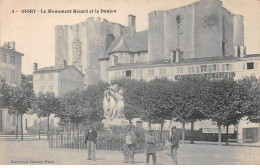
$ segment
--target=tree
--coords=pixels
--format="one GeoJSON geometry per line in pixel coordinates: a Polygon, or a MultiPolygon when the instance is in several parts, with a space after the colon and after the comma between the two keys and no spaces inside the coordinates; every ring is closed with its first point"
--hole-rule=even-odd
{"type": "Polygon", "coordinates": [[[170,85],[172,85],[172,83],[169,79],[165,78],[157,78],[153,80],[152,80],[147,83],[147,88],[143,98],[143,104],[144,112],[141,117],[144,120],[149,122],[150,124],[148,125],[155,124],[160,124],[161,126],[161,131],[162,131],[165,120],[173,118],[172,117],[171,113],[172,114],[167,105],[169,101],[170,95],[172,91],[170,85]]]}
{"type": "MultiPolygon", "coordinates": [[[[13,87],[5,85],[4,92],[4,96],[6,99],[6,105],[9,110],[9,113],[16,115],[18,120],[18,116],[20,115],[21,125],[21,140],[23,140],[23,114],[25,114],[30,108],[31,110],[31,106],[35,98],[35,94],[34,93],[32,84],[25,75],[22,75],[22,81],[21,85],[17,86],[18,87],[13,87]]],[[[18,130],[18,126],[17,124],[17,128],[18,130]]],[[[17,122],[18,125],[18,121],[17,122]]]]}
{"type": "MultiPolygon", "coordinates": [[[[244,116],[243,109],[243,102],[245,101],[246,97],[245,91],[243,86],[238,84],[237,82],[232,79],[224,79],[220,80],[214,80],[210,82],[210,88],[208,92],[207,98],[205,102],[207,109],[208,113],[208,117],[212,119],[212,121],[213,121],[217,123],[219,135],[218,140],[218,145],[221,145],[221,126],[225,126],[227,130],[227,134],[228,135],[228,128],[230,125],[234,125],[238,123],[240,119],[244,116]]],[[[227,135],[226,141],[228,139],[227,135]]]]}
{"type": "Polygon", "coordinates": [[[194,123],[198,120],[202,120],[206,119],[206,114],[204,101],[203,101],[206,95],[208,86],[207,80],[202,78],[190,78],[186,77],[188,78],[183,78],[175,82],[173,89],[172,88],[173,92],[171,97],[171,101],[169,105],[172,110],[173,115],[177,120],[178,121],[182,123],[182,141],[184,144],[185,134],[185,123],[191,123],[191,144],[195,143],[194,142],[194,123]]]}
{"type": "Polygon", "coordinates": [[[247,117],[247,119],[251,122],[256,123],[260,123],[260,80],[254,76],[249,76],[251,77],[245,77],[237,82],[244,87],[244,89],[246,93],[245,95],[246,95],[245,101],[243,103],[242,107],[243,112],[247,117]]]}
{"type": "Polygon", "coordinates": [[[143,102],[145,92],[147,88],[147,85],[145,81],[141,80],[130,79],[126,78],[115,80],[114,83],[123,88],[123,96],[125,101],[124,108],[124,112],[125,118],[129,120],[129,124],[131,124],[131,120],[135,118],[139,118],[140,116],[143,112],[142,104],[143,102]]]}
{"type": "Polygon", "coordinates": [[[61,98],[60,99],[61,104],[60,109],[56,114],[56,116],[60,117],[61,121],[67,121],[68,118],[69,120],[69,122],[72,123],[73,127],[74,130],[75,126],[76,125],[78,129],[79,127],[79,123],[83,122],[86,118],[87,114],[87,111],[89,111],[89,102],[86,102],[83,97],[84,96],[83,93],[79,93],[78,91],[74,91],[74,90],[67,93],[61,98]]]}
{"type": "Polygon", "coordinates": [[[83,92],[83,99],[88,106],[87,110],[86,112],[88,117],[86,118],[88,119],[87,122],[91,123],[98,122],[100,123],[104,118],[103,99],[104,101],[104,91],[107,89],[108,85],[109,84],[102,82],[96,83],[98,84],[88,86],[83,92]]]}
{"type": "Polygon", "coordinates": [[[37,109],[38,114],[37,115],[41,117],[47,117],[47,129],[48,139],[49,137],[49,133],[50,129],[49,120],[51,114],[56,114],[60,109],[60,102],[58,98],[57,98],[53,92],[48,92],[44,94],[40,92],[37,97],[36,101],[35,102],[36,107],[37,105],[38,111],[37,109]]]}

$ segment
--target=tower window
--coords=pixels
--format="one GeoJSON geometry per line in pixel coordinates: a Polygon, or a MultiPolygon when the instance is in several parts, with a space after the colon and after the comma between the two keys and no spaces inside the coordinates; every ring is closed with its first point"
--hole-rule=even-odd
{"type": "Polygon", "coordinates": [[[131,70],[127,70],[126,73],[126,77],[131,77],[131,70]]]}
{"type": "Polygon", "coordinates": [[[249,62],[251,63],[247,63],[247,69],[254,69],[254,62],[249,62]]]}

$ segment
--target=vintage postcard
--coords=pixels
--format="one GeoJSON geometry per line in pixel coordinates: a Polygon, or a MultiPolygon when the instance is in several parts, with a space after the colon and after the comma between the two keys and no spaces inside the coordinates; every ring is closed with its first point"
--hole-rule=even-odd
{"type": "Polygon", "coordinates": [[[0,165],[156,165],[260,165],[260,21],[260,0],[255,0],[0,0],[0,156],[0,165]]]}

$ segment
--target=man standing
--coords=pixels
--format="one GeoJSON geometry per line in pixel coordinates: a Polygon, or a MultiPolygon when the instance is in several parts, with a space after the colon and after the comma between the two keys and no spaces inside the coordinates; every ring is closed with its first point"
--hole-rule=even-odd
{"type": "Polygon", "coordinates": [[[177,133],[176,126],[175,126],[171,128],[171,133],[172,133],[170,138],[169,140],[171,143],[171,156],[173,161],[174,162],[172,163],[177,165],[177,151],[179,147],[179,134],[177,133]]]}
{"type": "Polygon", "coordinates": [[[97,134],[96,130],[93,129],[91,125],[90,124],[88,131],[86,132],[86,136],[85,143],[87,143],[88,157],[87,161],[88,160],[92,160],[96,161],[95,155],[96,145],[97,138],[97,134]]]}
{"type": "Polygon", "coordinates": [[[145,137],[146,144],[145,144],[146,160],[146,164],[149,164],[149,160],[151,154],[152,156],[154,166],[156,163],[156,143],[154,134],[153,136],[153,132],[152,130],[148,130],[148,132],[146,136],[145,137]]]}
{"type": "Polygon", "coordinates": [[[131,125],[128,125],[127,129],[126,140],[126,141],[123,152],[124,153],[124,157],[125,163],[128,163],[129,161],[129,156],[130,158],[130,163],[133,164],[134,162],[135,146],[136,137],[135,133],[131,130],[131,125]]]}

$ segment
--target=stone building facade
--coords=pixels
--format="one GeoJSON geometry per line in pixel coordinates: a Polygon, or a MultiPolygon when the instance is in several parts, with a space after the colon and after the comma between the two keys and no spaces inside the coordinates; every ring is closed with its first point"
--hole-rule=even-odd
{"type": "MultiPolygon", "coordinates": [[[[127,29],[126,27],[116,23],[110,22],[104,19],[102,20],[99,18],[89,18],[84,22],[73,25],[59,25],[55,27],[55,66],[62,66],[63,60],[67,61],[68,65],[73,65],[76,67],[85,75],[84,84],[87,85],[95,83],[100,80],[100,66],[98,58],[103,55],[114,39],[126,33],[127,29]]],[[[129,29],[130,32],[135,30],[129,29]]]]}
{"type": "Polygon", "coordinates": [[[83,91],[83,82],[84,76],[75,66],[71,65],[66,65],[66,64],[60,67],[47,67],[39,69],[38,70],[37,63],[34,64],[33,83],[33,87],[36,94],[40,92],[44,94],[48,92],[52,92],[58,97],[62,96],[67,92],[74,90],[83,91]]]}
{"type": "MultiPolygon", "coordinates": [[[[15,43],[16,42],[12,41],[11,42],[7,42],[1,47],[0,48],[0,57],[1,55],[0,62],[0,88],[1,86],[1,80],[4,79],[8,85],[15,87],[21,84],[21,67],[23,54],[15,50],[15,43]]],[[[4,100],[1,95],[1,90],[0,93],[0,133],[13,133],[16,129],[17,116],[15,115],[9,115],[8,113],[8,109],[4,107],[4,100]]],[[[20,119],[20,117],[18,117],[18,122],[20,119]]]]}

